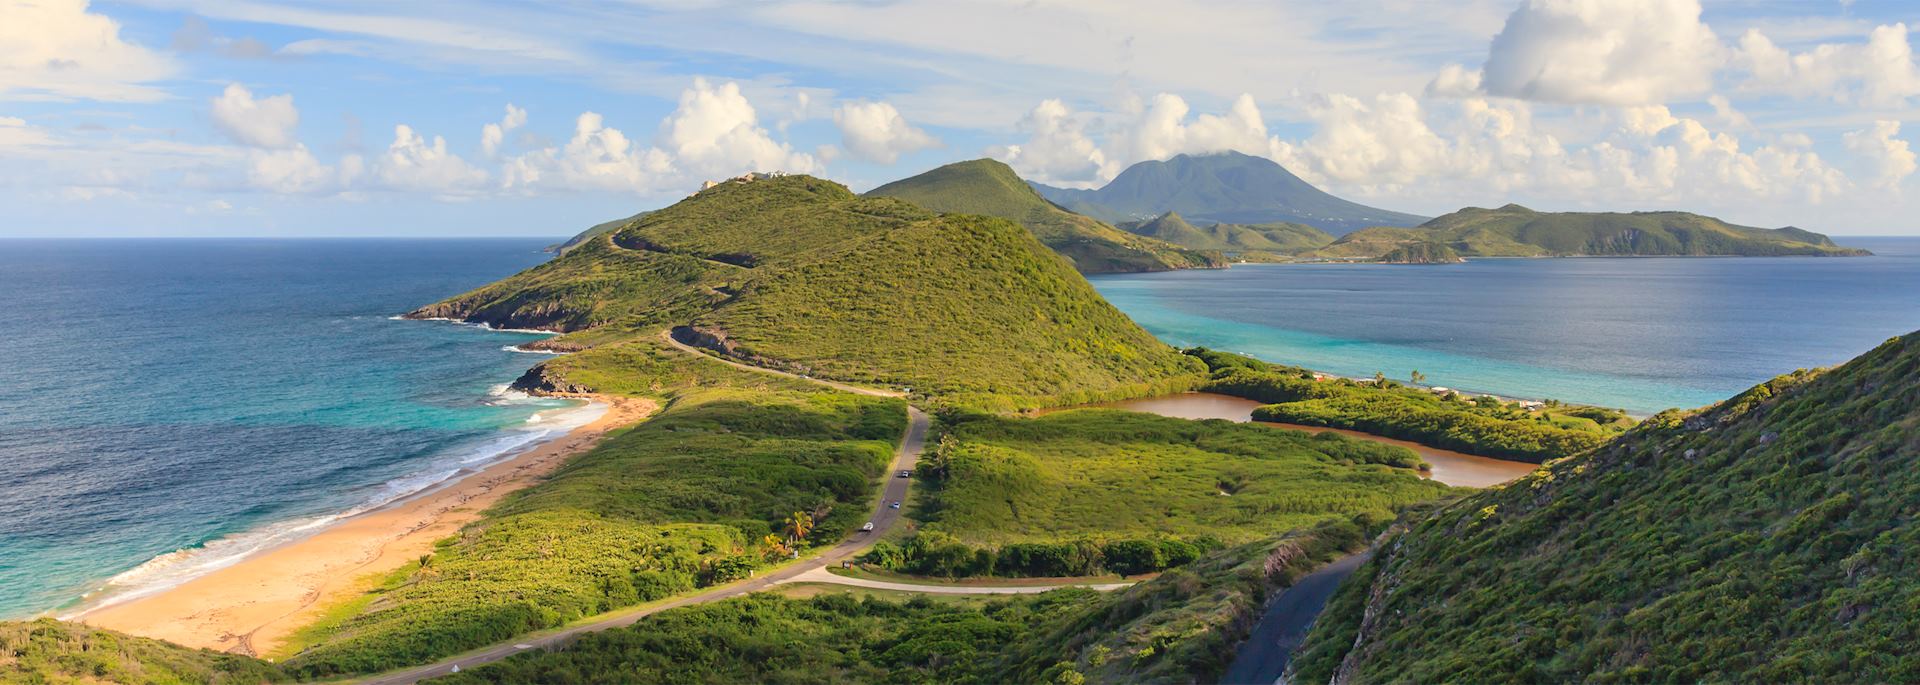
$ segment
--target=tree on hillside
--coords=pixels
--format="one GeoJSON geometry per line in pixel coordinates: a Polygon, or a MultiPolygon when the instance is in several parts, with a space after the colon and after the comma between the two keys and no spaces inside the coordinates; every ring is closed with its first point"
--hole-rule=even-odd
{"type": "Polygon", "coordinates": [[[1412,383],[1416,385],[1424,385],[1427,379],[1427,376],[1416,369],[1411,372],[1409,378],[1412,383]]]}

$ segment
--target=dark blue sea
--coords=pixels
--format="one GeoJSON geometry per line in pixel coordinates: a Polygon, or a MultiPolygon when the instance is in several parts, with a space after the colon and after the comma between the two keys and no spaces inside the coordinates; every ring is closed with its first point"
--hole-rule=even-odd
{"type": "Polygon", "coordinates": [[[1454,265],[1313,264],[1236,266],[1228,270],[1104,276],[1091,279],[1107,298],[1157,336],[1177,346],[1201,345],[1347,376],[1385,375],[1403,380],[1418,369],[1432,385],[1524,398],[1548,398],[1618,407],[1641,413],[1714,403],[1783,372],[1842,363],[1891,337],[1920,329],[1920,238],[1851,238],[1838,242],[1875,251],[1876,256],[1856,258],[1647,258],[1485,259],[1454,265]]]}
{"type": "Polygon", "coordinates": [[[508,349],[539,337],[443,322],[398,321],[389,317],[541,263],[543,240],[0,240],[0,381],[0,617],[20,617],[162,589],[263,547],[303,535],[336,518],[417,492],[577,424],[591,409],[507,393],[504,386],[541,357],[508,349]]]}

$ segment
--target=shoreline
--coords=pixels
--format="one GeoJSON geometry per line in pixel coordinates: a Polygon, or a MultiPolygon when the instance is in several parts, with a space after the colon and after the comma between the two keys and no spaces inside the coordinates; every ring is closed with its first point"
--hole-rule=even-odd
{"type": "Polygon", "coordinates": [[[256,656],[273,653],[296,631],[320,617],[327,608],[359,592],[362,579],[396,570],[432,551],[435,542],[454,534],[509,493],[531,486],[574,457],[591,449],[610,431],[632,425],[658,411],[658,404],[646,399],[589,395],[555,394],[606,406],[596,419],[552,439],[536,443],[469,474],[380,507],[337,520],[312,535],[251,554],[237,562],[160,591],[88,609],[65,618],[92,626],[171,641],[183,645],[256,656]]]}

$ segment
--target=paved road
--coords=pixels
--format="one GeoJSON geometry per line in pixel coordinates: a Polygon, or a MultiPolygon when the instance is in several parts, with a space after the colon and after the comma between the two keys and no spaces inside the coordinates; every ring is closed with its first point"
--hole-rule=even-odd
{"type": "Polygon", "coordinates": [[[1131,587],[1134,582],[1125,582],[1100,584],[1078,583],[1039,585],[939,585],[893,582],[836,575],[822,567],[782,580],[778,583],[823,583],[877,589],[936,594],[978,595],[983,594],[1037,594],[1062,588],[1081,587],[1102,591],[1110,591],[1131,587]]]}
{"type": "Polygon", "coordinates": [[[1221,683],[1273,685],[1285,674],[1294,650],[1301,646],[1313,624],[1340,583],[1366,561],[1370,554],[1363,552],[1339,559],[1301,578],[1270,602],[1247,640],[1242,644],[1222,679],[1221,683]]]}
{"type": "Polygon", "coordinates": [[[683,351],[720,362],[734,367],[754,372],[802,380],[848,392],[872,396],[891,397],[904,397],[905,393],[852,385],[748,364],[714,354],[675,339],[670,330],[661,332],[662,340],[683,351]]]}
{"type": "MultiPolygon", "coordinates": [[[[429,665],[373,676],[361,682],[371,685],[403,685],[496,661],[524,651],[562,644],[581,634],[628,626],[652,614],[669,609],[715,601],[763,590],[853,557],[863,552],[900,520],[902,511],[887,507],[888,501],[904,501],[912,479],[896,477],[898,471],[912,471],[924,447],[929,424],[927,414],[909,405],[909,425],[888,472],[882,497],[871,517],[876,529],[871,532],[856,532],[846,540],[803,561],[767,574],[637,610],[618,614],[551,633],[526,636],[520,639],[451,658],[429,665]]],[[[705,354],[670,339],[675,346],[726,363],[753,371],[800,378],[793,374],[738,363],[705,354]]],[[[895,393],[813,379],[804,379],[851,392],[879,396],[899,396],[895,393]]]]}

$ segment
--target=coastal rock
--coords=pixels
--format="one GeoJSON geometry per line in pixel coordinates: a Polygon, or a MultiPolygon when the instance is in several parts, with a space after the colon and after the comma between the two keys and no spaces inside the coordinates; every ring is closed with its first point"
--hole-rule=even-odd
{"type": "Polygon", "coordinates": [[[568,381],[563,376],[549,371],[547,364],[540,364],[529,369],[510,384],[510,388],[536,395],[556,395],[587,394],[595,392],[593,388],[568,381]]]}

